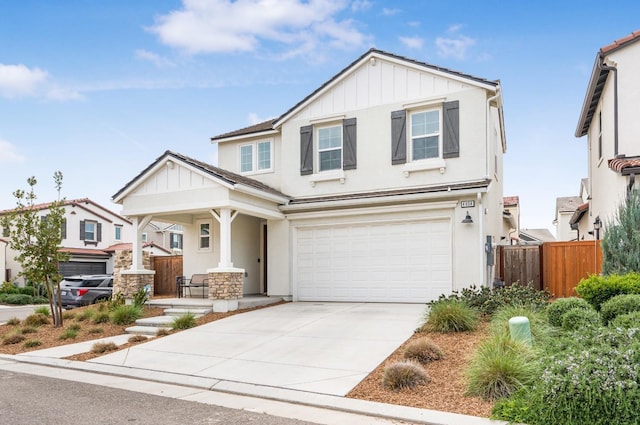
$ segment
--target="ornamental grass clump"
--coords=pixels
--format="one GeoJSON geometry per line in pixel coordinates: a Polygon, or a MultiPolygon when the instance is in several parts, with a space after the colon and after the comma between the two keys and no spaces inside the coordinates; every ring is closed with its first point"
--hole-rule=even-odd
{"type": "Polygon", "coordinates": [[[41,313],[35,313],[28,316],[28,317],[24,319],[23,324],[24,326],[28,326],[37,327],[49,324],[50,323],[50,319],[45,315],[41,313]]]}
{"type": "Polygon", "coordinates": [[[386,367],[383,374],[382,384],[384,388],[395,391],[414,388],[419,385],[427,384],[430,380],[429,376],[422,366],[419,363],[411,361],[401,361],[390,364],[386,367]]]}
{"type": "Polygon", "coordinates": [[[547,316],[545,310],[532,305],[507,305],[497,310],[492,316],[490,324],[490,332],[494,335],[503,335],[509,338],[510,334],[509,320],[514,317],[527,317],[529,321],[532,338],[535,343],[544,341],[552,335],[551,329],[548,323],[547,316]]]}
{"type": "Polygon", "coordinates": [[[114,309],[111,313],[111,323],[118,325],[128,325],[134,323],[138,319],[142,317],[142,308],[134,305],[120,305],[114,309]]]}
{"type": "Polygon", "coordinates": [[[467,372],[468,386],[467,391],[469,395],[479,396],[487,400],[495,400],[510,396],[533,382],[537,375],[537,370],[532,350],[523,343],[511,340],[507,335],[495,335],[481,344],[472,359],[467,372]]]}
{"type": "Polygon", "coordinates": [[[51,315],[51,311],[49,306],[39,306],[33,311],[36,313],[41,313],[48,317],[51,315]]]}
{"type": "Polygon", "coordinates": [[[424,331],[431,331],[445,333],[453,332],[472,331],[476,329],[479,321],[479,314],[466,303],[455,299],[450,298],[437,301],[432,304],[427,314],[426,321],[419,330],[424,331]]]}
{"type": "Polygon", "coordinates": [[[8,335],[7,335],[3,338],[2,343],[4,345],[10,345],[17,344],[24,341],[26,338],[25,336],[19,333],[13,333],[8,335]]]}
{"type": "Polygon", "coordinates": [[[186,313],[182,315],[175,318],[171,326],[173,330],[182,330],[191,328],[196,326],[196,321],[194,313],[186,313]]]}
{"type": "Polygon", "coordinates": [[[640,311],[640,294],[624,294],[622,295],[618,295],[614,297],[602,304],[600,313],[601,313],[603,323],[606,325],[616,317],[620,315],[636,311],[640,311]]]}
{"type": "Polygon", "coordinates": [[[424,365],[434,361],[443,359],[445,356],[441,348],[429,338],[423,337],[425,338],[420,338],[409,343],[405,348],[403,356],[405,360],[412,360],[424,365]]]}
{"type": "Polygon", "coordinates": [[[128,340],[129,343],[135,343],[144,342],[148,340],[148,339],[146,336],[142,335],[132,335],[128,340]]]}
{"type": "Polygon", "coordinates": [[[563,315],[571,309],[579,308],[587,310],[592,308],[590,304],[582,298],[574,297],[570,297],[566,298],[561,298],[549,304],[546,309],[549,322],[552,326],[561,327],[563,322],[563,315]]]}
{"type": "Polygon", "coordinates": [[[95,342],[91,348],[91,352],[95,354],[100,354],[111,351],[114,351],[118,349],[118,346],[113,342],[95,342]]]}
{"type": "Polygon", "coordinates": [[[600,314],[592,308],[585,309],[580,307],[571,309],[562,316],[562,329],[568,331],[576,331],[588,327],[596,327],[601,326],[602,322],[600,314]]]}
{"type": "Polygon", "coordinates": [[[97,324],[109,323],[111,319],[110,316],[109,312],[105,310],[106,311],[100,311],[96,312],[92,319],[92,323],[97,324]]]}

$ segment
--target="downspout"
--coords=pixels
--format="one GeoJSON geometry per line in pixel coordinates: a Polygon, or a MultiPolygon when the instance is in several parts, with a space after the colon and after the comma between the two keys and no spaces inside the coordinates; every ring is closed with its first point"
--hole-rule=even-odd
{"type": "Polygon", "coordinates": [[[598,69],[605,71],[613,71],[614,77],[614,157],[618,157],[618,147],[619,149],[618,140],[618,85],[617,68],[614,66],[606,65],[604,56],[600,55],[601,61],[598,61],[598,69]]]}
{"type": "Polygon", "coordinates": [[[479,233],[479,246],[480,252],[485,253],[481,257],[480,265],[479,266],[480,286],[484,286],[485,276],[485,271],[486,255],[488,254],[485,248],[484,233],[484,220],[485,220],[482,202],[482,195],[479,191],[477,194],[478,206],[478,217],[479,227],[478,225],[479,233]]]}
{"type": "Polygon", "coordinates": [[[487,99],[486,104],[486,141],[485,170],[485,177],[488,179],[490,175],[489,170],[489,165],[490,161],[489,157],[490,153],[490,146],[489,142],[490,138],[490,104],[494,101],[499,98],[500,94],[500,86],[497,86],[495,95],[487,99]]]}
{"type": "MultiPolygon", "coordinates": [[[[479,267],[480,285],[484,286],[486,279],[486,285],[490,284],[488,277],[488,267],[487,269],[487,273],[485,274],[488,253],[485,248],[484,227],[485,216],[482,201],[482,195],[479,191],[477,194],[478,206],[479,236],[479,251],[485,254],[481,256],[479,267]]],[[[488,98],[486,102],[486,108],[485,112],[486,118],[486,132],[485,147],[486,151],[485,156],[485,178],[490,179],[490,174],[489,170],[491,146],[490,139],[491,139],[490,128],[490,111],[491,103],[497,100],[500,96],[500,86],[498,85],[494,96],[488,98]]]]}

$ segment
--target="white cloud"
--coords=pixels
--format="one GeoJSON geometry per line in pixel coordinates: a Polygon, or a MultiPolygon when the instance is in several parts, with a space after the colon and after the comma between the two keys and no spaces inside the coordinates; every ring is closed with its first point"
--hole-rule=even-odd
{"type": "Polygon", "coordinates": [[[422,48],[424,41],[422,38],[418,37],[399,37],[399,40],[405,45],[410,48],[414,49],[418,49],[422,48]]]}
{"type": "Polygon", "coordinates": [[[172,67],[176,65],[171,61],[155,53],[140,49],[137,49],[135,53],[136,58],[146,61],[150,62],[159,68],[172,67]]]}
{"type": "Polygon", "coordinates": [[[9,98],[13,98],[33,96],[37,95],[40,88],[46,81],[48,76],[47,72],[37,68],[30,69],[24,65],[8,65],[0,64],[0,95],[9,98]]]}
{"type": "Polygon", "coordinates": [[[17,152],[16,147],[7,141],[0,139],[0,163],[21,163],[25,161],[25,157],[21,155],[17,152]]]}
{"type": "Polygon", "coordinates": [[[398,14],[400,11],[400,9],[396,8],[383,8],[382,13],[385,16],[392,16],[398,14]]]}
{"type": "Polygon", "coordinates": [[[0,97],[12,99],[26,97],[36,97],[59,101],[76,100],[83,98],[76,90],[56,84],[51,81],[47,72],[38,68],[29,68],[23,64],[15,65],[8,65],[0,64],[0,97]]]}
{"type": "Polygon", "coordinates": [[[462,29],[463,25],[461,24],[452,24],[447,30],[448,33],[453,34],[458,32],[462,29]]]}
{"type": "Polygon", "coordinates": [[[356,0],[352,2],[351,6],[351,10],[355,12],[367,10],[371,8],[373,4],[368,0],[356,0]]]}
{"type": "Polygon", "coordinates": [[[343,48],[360,47],[365,37],[354,26],[354,22],[347,20],[338,21],[336,15],[350,5],[346,0],[243,0],[239,1],[221,0],[183,0],[182,8],[171,12],[156,19],[156,24],[148,30],[157,34],[162,43],[169,45],[191,54],[227,52],[249,52],[257,50],[263,42],[275,42],[285,45],[288,50],[302,55],[320,43],[338,45],[343,48]]]}
{"type": "Polygon", "coordinates": [[[250,125],[253,125],[258,124],[264,122],[268,120],[272,120],[275,118],[273,117],[266,118],[260,117],[256,112],[252,112],[248,114],[248,120],[250,125]]]}
{"type": "Polygon", "coordinates": [[[465,59],[468,49],[476,44],[475,40],[464,35],[460,35],[455,38],[450,38],[438,37],[435,42],[439,55],[443,57],[452,57],[458,59],[465,59]]]}

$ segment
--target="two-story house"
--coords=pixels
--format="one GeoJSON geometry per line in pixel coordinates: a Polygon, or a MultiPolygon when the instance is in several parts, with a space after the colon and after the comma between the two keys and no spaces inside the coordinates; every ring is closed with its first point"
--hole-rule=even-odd
{"type": "Polygon", "coordinates": [[[590,199],[588,209],[590,230],[598,239],[606,229],[606,225],[614,218],[619,205],[623,202],[629,190],[637,185],[636,176],[640,171],[640,144],[637,139],[640,132],[640,121],[637,116],[640,102],[640,31],[636,31],[629,35],[601,48],[597,53],[575,134],[576,137],[587,136],[588,156],[588,179],[590,199]]]}
{"type": "MultiPolygon", "coordinates": [[[[492,283],[495,243],[506,237],[503,222],[503,180],[502,157],[506,149],[501,84],[373,49],[356,60],[276,119],[213,137],[218,147],[219,166],[210,165],[168,150],[113,196],[139,232],[133,248],[139,247],[141,230],[152,220],[182,224],[183,234],[183,256],[185,276],[195,273],[229,273],[241,276],[241,294],[263,293],[300,301],[426,302],[473,284],[484,285],[492,283]]],[[[138,258],[130,272],[134,275],[141,264],[138,258]]]]}
{"type": "MultiPolygon", "coordinates": [[[[124,243],[131,243],[133,233],[131,221],[88,199],[84,199],[64,200],[63,207],[65,211],[62,232],[61,250],[68,252],[70,256],[69,261],[60,264],[60,273],[64,276],[79,274],[101,274],[113,272],[113,251],[110,247],[124,243]]],[[[25,280],[21,277],[17,277],[22,268],[15,260],[17,253],[7,246],[4,271],[5,279],[23,285],[25,280]]],[[[51,203],[45,203],[34,206],[40,216],[46,216],[51,203]]],[[[10,210],[0,211],[0,214],[7,214],[10,210]]],[[[6,230],[2,229],[3,235],[7,235],[6,230]]]]}

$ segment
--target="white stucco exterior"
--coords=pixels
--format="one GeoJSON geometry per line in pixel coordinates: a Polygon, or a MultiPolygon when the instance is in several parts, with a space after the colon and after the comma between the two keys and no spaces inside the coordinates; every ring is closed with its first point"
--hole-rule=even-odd
{"type": "MultiPolygon", "coordinates": [[[[576,132],[576,137],[587,136],[589,184],[590,199],[589,204],[589,216],[582,219],[590,225],[589,231],[593,232],[593,223],[598,216],[602,221],[604,226],[599,237],[606,231],[606,226],[614,217],[619,205],[624,201],[629,185],[633,183],[637,165],[633,163],[640,155],[640,146],[637,141],[640,130],[640,121],[637,117],[638,105],[640,97],[640,33],[636,32],[629,36],[603,48],[598,52],[576,132]],[[611,161],[620,158],[624,164],[617,169],[611,161]]],[[[581,233],[585,234],[585,227],[581,225],[581,233]]]]}
{"type": "Polygon", "coordinates": [[[487,265],[487,252],[493,252],[494,244],[509,234],[504,234],[502,196],[502,156],[506,149],[502,111],[502,92],[499,84],[424,64],[372,49],[276,120],[213,138],[218,145],[219,167],[211,166],[169,151],[114,196],[114,201],[122,204],[124,214],[141,223],[149,219],[181,224],[184,230],[184,275],[188,275],[225,266],[225,247],[230,244],[232,266],[244,271],[243,294],[262,293],[297,300],[318,300],[423,302],[473,284],[491,284],[494,268],[487,265]],[[409,118],[413,112],[439,111],[439,156],[412,162],[410,141],[402,139],[410,153],[403,163],[392,163],[392,135],[397,133],[392,124],[392,111],[406,111],[406,134],[411,131],[409,118]],[[347,120],[355,129],[340,142],[341,163],[354,162],[337,170],[319,171],[318,135],[321,128],[334,125],[346,132],[347,120]],[[255,152],[259,143],[270,146],[270,159],[264,169],[242,170],[241,150],[255,152]],[[301,137],[304,129],[313,134],[313,160],[304,164],[314,169],[301,173],[305,149],[301,137]],[[212,229],[210,247],[200,250],[203,224],[212,229]],[[449,153],[445,132],[455,133],[458,152],[449,153]],[[442,109],[449,104],[456,108],[454,119],[442,109]],[[219,217],[232,216],[230,226],[219,217]],[[432,243],[423,244],[419,235],[429,238],[432,243]],[[473,223],[462,223],[468,213],[473,223]],[[492,237],[486,251],[487,236],[492,237]],[[352,142],[354,154],[348,151],[352,142]]]}

